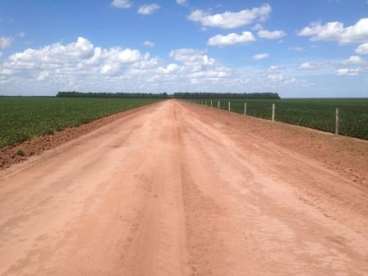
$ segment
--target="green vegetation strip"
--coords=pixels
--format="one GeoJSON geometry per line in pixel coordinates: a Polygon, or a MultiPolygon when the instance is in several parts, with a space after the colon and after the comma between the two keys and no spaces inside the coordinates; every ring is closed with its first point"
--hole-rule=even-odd
{"type": "Polygon", "coordinates": [[[115,113],[137,107],[157,101],[157,99],[114,99],[92,98],[67,98],[45,97],[0,97],[0,148],[10,145],[16,144],[32,138],[46,134],[50,134],[68,127],[75,127],[109,115],[115,113]]]}
{"type": "MultiPolygon", "coordinates": [[[[244,110],[244,102],[247,102],[247,115],[268,119],[271,119],[272,113],[272,104],[276,103],[276,120],[279,121],[307,127],[329,132],[335,132],[335,116],[336,108],[340,109],[340,134],[344,135],[368,140],[368,99],[294,99],[272,100],[234,99],[221,99],[221,109],[227,109],[228,100],[231,102],[231,111],[243,114],[244,110]]],[[[217,106],[217,99],[213,101],[213,107],[217,106]]],[[[211,99],[203,99],[202,102],[206,100],[209,105],[211,99]]]]}

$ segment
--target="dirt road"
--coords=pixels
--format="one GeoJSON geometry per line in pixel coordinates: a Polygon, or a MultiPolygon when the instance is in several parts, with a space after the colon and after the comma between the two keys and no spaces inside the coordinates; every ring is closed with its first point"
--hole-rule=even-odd
{"type": "MultiPolygon", "coordinates": [[[[338,172],[339,161],[313,157],[313,147],[304,154],[295,147],[288,147],[272,137],[261,136],[255,127],[270,124],[212,109],[175,101],[166,101],[146,107],[136,113],[125,116],[89,134],[0,173],[0,275],[211,275],[227,276],[260,275],[368,275],[368,188],[364,181],[368,168],[368,164],[357,164],[360,175],[354,177],[347,172],[338,172]]],[[[349,162],[359,161],[366,152],[353,156],[346,153],[349,162]]],[[[334,137],[325,135],[326,147],[332,145],[334,137]]],[[[352,139],[347,143],[359,143],[363,150],[368,146],[352,139]]]]}

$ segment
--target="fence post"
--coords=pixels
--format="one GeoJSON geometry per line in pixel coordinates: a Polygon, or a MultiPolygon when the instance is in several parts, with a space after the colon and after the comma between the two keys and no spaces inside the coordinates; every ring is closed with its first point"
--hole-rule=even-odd
{"type": "Polygon", "coordinates": [[[245,101],[244,106],[244,114],[246,117],[247,113],[247,104],[245,101]]]}
{"type": "Polygon", "coordinates": [[[335,124],[335,134],[338,135],[339,135],[339,108],[336,108],[336,116],[335,121],[336,119],[335,124]]]}
{"type": "Polygon", "coordinates": [[[275,116],[276,106],[273,102],[272,107],[272,121],[275,121],[275,116]]]}
{"type": "Polygon", "coordinates": [[[228,111],[231,112],[231,103],[232,102],[228,101],[228,111]]]}
{"type": "Polygon", "coordinates": [[[220,101],[217,101],[217,108],[220,109],[220,101]]]}
{"type": "Polygon", "coordinates": [[[211,108],[213,105],[213,101],[211,99],[211,108]]]}

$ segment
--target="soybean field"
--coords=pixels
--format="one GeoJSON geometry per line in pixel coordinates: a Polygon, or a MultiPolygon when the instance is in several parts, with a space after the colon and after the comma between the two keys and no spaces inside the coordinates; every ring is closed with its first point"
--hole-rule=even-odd
{"type": "MultiPolygon", "coordinates": [[[[339,134],[364,139],[368,139],[368,99],[293,99],[271,100],[258,100],[236,99],[214,99],[211,104],[216,107],[220,102],[220,107],[227,110],[229,101],[230,101],[231,111],[244,114],[244,103],[247,103],[247,115],[267,119],[271,119],[272,115],[272,104],[275,103],[276,107],[275,120],[283,122],[303,126],[329,132],[335,132],[336,117],[335,116],[337,107],[339,110],[339,122],[340,120],[339,134]]],[[[206,99],[199,102],[210,105],[211,99],[206,99]]]]}
{"type": "Polygon", "coordinates": [[[0,97],[0,148],[22,142],[41,135],[54,133],[55,131],[59,131],[68,127],[76,127],[80,125],[103,117],[108,115],[144,105],[156,101],[155,99],[137,98],[117,98],[113,99],[105,98],[67,98],[45,97],[0,97]]]}

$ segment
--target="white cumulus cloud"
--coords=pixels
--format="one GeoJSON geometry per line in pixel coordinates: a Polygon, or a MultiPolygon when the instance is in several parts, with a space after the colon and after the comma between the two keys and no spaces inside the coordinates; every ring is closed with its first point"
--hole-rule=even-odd
{"type": "Polygon", "coordinates": [[[279,30],[271,31],[262,29],[257,32],[257,35],[261,38],[267,39],[274,40],[280,39],[286,36],[286,32],[282,31],[283,30],[279,30]]]}
{"type": "Polygon", "coordinates": [[[318,64],[309,62],[306,62],[302,63],[299,67],[300,69],[307,70],[311,70],[318,69],[319,65],[318,67],[318,64]]]}
{"type": "Polygon", "coordinates": [[[314,23],[302,29],[298,34],[300,36],[310,37],[314,41],[335,41],[342,44],[351,43],[355,43],[366,42],[368,39],[368,18],[361,18],[356,24],[349,26],[345,27],[343,23],[337,21],[331,22],[324,24],[318,23],[314,23]]]}
{"type": "Polygon", "coordinates": [[[337,75],[342,76],[355,76],[360,75],[358,74],[362,71],[361,70],[360,68],[342,68],[337,70],[337,75]]]}
{"type": "Polygon", "coordinates": [[[140,6],[138,10],[138,13],[142,15],[150,15],[159,10],[160,8],[161,7],[157,4],[147,4],[140,6]]]}
{"type": "Polygon", "coordinates": [[[155,45],[155,43],[151,41],[146,40],[148,41],[144,41],[143,45],[148,48],[153,48],[155,45]]]}
{"type": "Polygon", "coordinates": [[[132,6],[132,2],[129,0],[113,0],[111,4],[113,4],[111,5],[117,8],[125,8],[123,9],[130,8],[132,6]]]}
{"type": "Polygon", "coordinates": [[[61,90],[98,91],[119,91],[136,92],[169,91],[227,91],[237,83],[233,70],[219,63],[205,51],[191,48],[177,49],[172,50],[167,60],[152,57],[149,53],[143,53],[136,49],[118,47],[104,48],[96,46],[86,38],[81,37],[69,43],[55,43],[39,48],[31,48],[12,54],[8,57],[0,60],[0,81],[3,93],[12,95],[12,93],[27,95],[47,93],[49,96],[61,90]]]}
{"type": "Polygon", "coordinates": [[[171,74],[175,72],[179,69],[179,66],[177,64],[171,63],[164,67],[159,67],[158,70],[160,73],[165,74],[171,74]]]}
{"type": "Polygon", "coordinates": [[[359,45],[357,49],[354,51],[358,54],[363,55],[367,55],[368,53],[368,43],[364,43],[364,44],[359,45]]]}
{"type": "Polygon", "coordinates": [[[251,9],[245,9],[238,12],[233,12],[227,11],[223,13],[212,14],[201,10],[196,10],[191,13],[188,17],[189,20],[200,23],[204,27],[215,27],[219,28],[228,29],[236,28],[251,24],[257,21],[263,21],[267,19],[272,10],[271,6],[269,4],[265,4],[261,6],[251,9]]]}
{"type": "Polygon", "coordinates": [[[176,0],[176,3],[180,5],[184,5],[183,6],[187,4],[187,0],[176,0]]]}
{"type": "Polygon", "coordinates": [[[183,62],[185,64],[190,65],[211,66],[215,64],[215,59],[209,57],[208,54],[203,51],[198,50],[189,48],[183,48],[181,49],[176,49],[171,51],[170,53],[170,57],[177,61],[183,62]]]}
{"type": "Polygon", "coordinates": [[[139,50],[131,49],[127,48],[129,49],[119,50],[119,52],[117,54],[117,59],[122,63],[131,63],[136,62],[141,59],[141,54],[139,50]]]}
{"type": "Polygon", "coordinates": [[[365,61],[359,56],[352,56],[350,57],[342,63],[346,64],[355,65],[360,65],[365,63],[365,61]]]}
{"type": "Polygon", "coordinates": [[[270,55],[267,53],[259,53],[261,54],[257,54],[253,56],[253,59],[257,60],[261,60],[269,58],[270,55]]]}
{"type": "Polygon", "coordinates": [[[187,78],[192,83],[198,84],[200,83],[204,84],[209,81],[210,82],[216,82],[225,79],[231,75],[231,70],[217,63],[215,59],[208,56],[208,54],[204,51],[188,48],[184,48],[182,49],[176,49],[171,51],[170,57],[176,61],[182,63],[180,70],[181,74],[179,77],[183,78],[184,75],[186,80],[187,78]]]}
{"type": "Polygon", "coordinates": [[[226,35],[218,35],[211,37],[208,41],[208,45],[211,46],[220,46],[220,47],[233,45],[238,44],[244,44],[248,43],[253,42],[256,40],[254,36],[251,32],[247,31],[244,32],[240,34],[235,33],[231,33],[226,35]]]}
{"type": "Polygon", "coordinates": [[[45,71],[41,71],[37,77],[38,82],[39,81],[43,81],[46,80],[49,76],[49,72],[45,71]]]}
{"type": "Polygon", "coordinates": [[[149,56],[141,54],[139,50],[127,48],[126,49],[118,48],[112,48],[104,49],[99,47],[95,47],[87,38],[79,37],[76,41],[68,44],[57,43],[38,49],[29,48],[24,51],[13,54],[1,65],[6,69],[10,70],[16,75],[23,76],[29,76],[36,75],[38,79],[44,79],[51,76],[61,79],[65,75],[72,75],[77,76],[89,73],[94,74],[99,72],[103,74],[114,74],[121,73],[122,68],[132,66],[137,66],[143,62],[147,63],[153,59],[149,56]]]}

